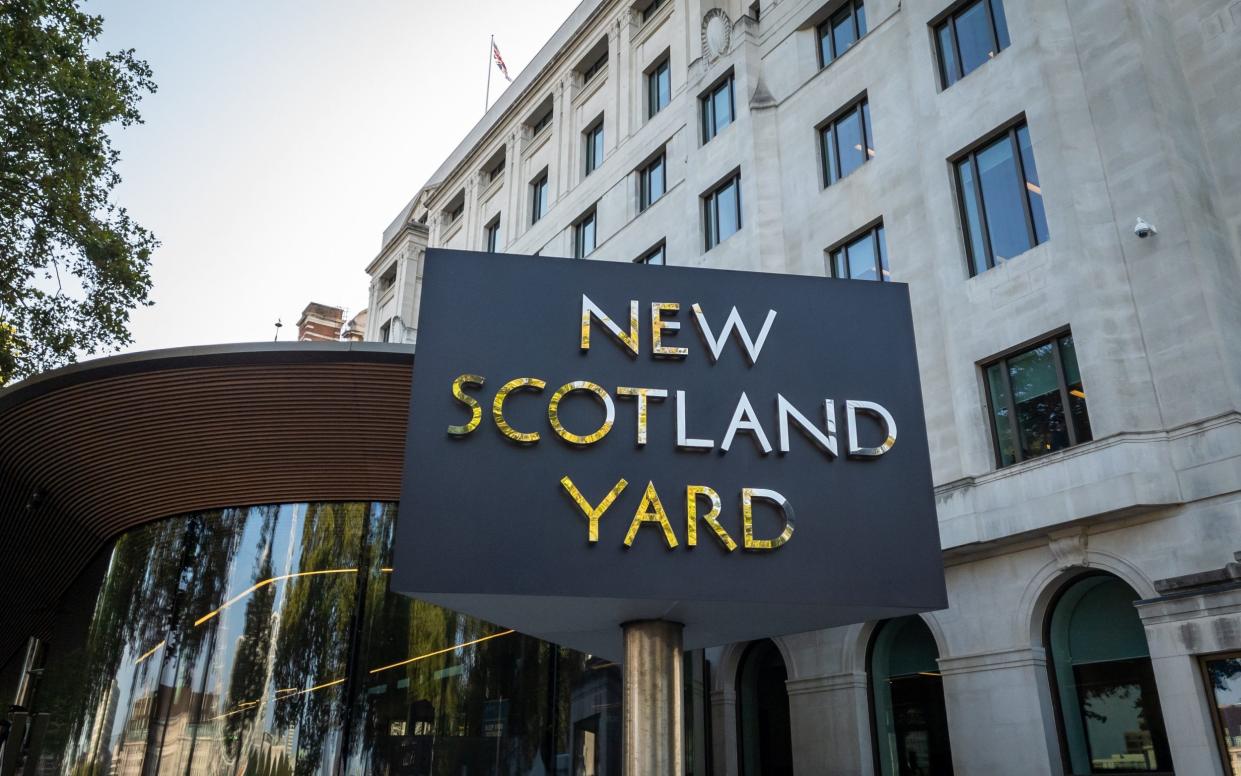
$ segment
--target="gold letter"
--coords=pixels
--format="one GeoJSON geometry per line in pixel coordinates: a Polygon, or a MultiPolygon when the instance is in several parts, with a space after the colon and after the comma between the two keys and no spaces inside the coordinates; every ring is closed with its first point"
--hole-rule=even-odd
{"type": "Polygon", "coordinates": [[[452,384],[452,393],[454,398],[471,409],[471,418],[465,425],[449,425],[447,431],[451,435],[459,437],[464,436],[474,431],[481,424],[482,411],[478,401],[471,396],[465,394],[462,389],[463,384],[481,388],[485,381],[484,377],[471,374],[462,374],[455,379],[452,384]]]}
{"type": "Polygon", "coordinates": [[[520,432],[512,428],[507,422],[503,413],[503,405],[509,393],[517,389],[542,390],[545,386],[545,382],[537,378],[516,378],[504,384],[497,393],[493,401],[493,418],[498,429],[507,437],[519,443],[526,444],[537,442],[540,437],[539,432],[520,432]]]}
{"type": "Polygon", "coordinates": [[[675,548],[678,543],[663,506],[656,492],[652,482],[648,482],[645,493],[636,511],[624,541],[624,547],[631,547],[642,522],[655,522],[661,525],[666,542],[669,549],[675,548]]]}
{"type": "Polygon", "coordinates": [[[630,312],[629,316],[630,330],[628,336],[591,300],[583,293],[581,312],[581,330],[580,349],[585,351],[590,349],[590,323],[592,315],[596,317],[600,323],[624,345],[631,356],[636,357],[639,353],[639,342],[638,301],[633,299],[630,303],[630,312]]]}
{"type": "Polygon", "coordinates": [[[662,345],[662,332],[665,328],[670,331],[678,330],[681,325],[678,321],[662,321],[661,314],[666,311],[674,313],[679,310],[679,303],[671,302],[651,302],[651,332],[653,355],[657,358],[685,358],[689,350],[683,347],[667,347],[662,345]]]}
{"type": "Polygon", "coordinates": [[[706,496],[711,501],[711,509],[703,518],[713,530],[720,541],[729,552],[735,550],[737,546],[735,542],[724,529],[717,519],[722,507],[720,499],[716,491],[707,486],[697,485],[688,485],[686,493],[687,527],[687,545],[692,547],[697,545],[697,500],[699,496],[706,496]]]}
{"type": "Polygon", "coordinates": [[[614,405],[610,396],[601,386],[589,381],[574,381],[561,386],[553,395],[549,403],[548,415],[551,426],[560,437],[573,444],[584,446],[592,444],[606,436],[614,424],[614,405]],[[602,402],[605,409],[605,421],[596,431],[586,435],[575,434],[564,428],[559,419],[559,403],[567,394],[581,390],[590,391],[602,402]]]}
{"type": "Polygon", "coordinates": [[[618,395],[623,397],[632,396],[637,398],[637,446],[643,446],[647,443],[648,399],[655,400],[661,400],[667,397],[667,391],[663,389],[626,387],[622,386],[615,389],[618,395]]]}
{"type": "Polygon", "coordinates": [[[594,543],[598,542],[598,523],[601,516],[612,504],[627,485],[627,481],[622,478],[616,484],[605,496],[597,507],[591,507],[569,477],[565,475],[560,482],[566,491],[588,519],[588,543],[594,543]]]}
{"type": "Polygon", "coordinates": [[[754,488],[742,488],[742,502],[744,545],[746,550],[774,550],[787,542],[794,531],[794,513],[784,496],[773,490],[754,488]],[[771,501],[779,508],[784,519],[784,529],[776,539],[760,540],[753,538],[752,500],[756,498],[771,501]]]}

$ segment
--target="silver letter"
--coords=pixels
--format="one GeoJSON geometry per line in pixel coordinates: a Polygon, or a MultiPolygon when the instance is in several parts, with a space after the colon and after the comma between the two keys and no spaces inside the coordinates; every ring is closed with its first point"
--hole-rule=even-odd
{"type": "Polygon", "coordinates": [[[856,400],[846,400],[846,408],[849,442],[848,457],[853,458],[876,458],[890,450],[896,441],[897,431],[895,422],[891,414],[883,406],[872,402],[856,400]],[[883,442],[877,447],[859,447],[857,439],[857,427],[856,414],[858,410],[879,420],[885,437],[883,442]]]}
{"type": "Polygon", "coordinates": [[[677,406],[676,414],[677,428],[677,447],[686,450],[708,450],[713,448],[714,444],[713,440],[705,439],[686,438],[686,399],[684,390],[678,390],[676,394],[677,406]]]}
{"type": "Polygon", "coordinates": [[[769,442],[755,414],[746,394],[742,392],[733,416],[721,446],[722,452],[728,452],[734,438],[735,433],[739,430],[751,432],[763,455],[769,454],[772,450],[769,442]]]}
{"type": "Polygon", "coordinates": [[[583,352],[590,349],[590,324],[592,315],[625,347],[631,356],[636,357],[639,353],[639,340],[638,301],[633,299],[630,303],[629,321],[630,329],[628,334],[624,333],[614,321],[607,315],[591,300],[583,293],[582,298],[580,340],[580,347],[583,352]]]}
{"type": "Polygon", "coordinates": [[[724,325],[718,338],[713,335],[699,304],[695,303],[692,308],[699,331],[707,345],[713,363],[717,362],[730,331],[735,330],[743,346],[751,367],[755,364],[776,315],[776,311],[770,309],[756,342],[752,341],[735,305],[724,325]]]}
{"type": "Polygon", "coordinates": [[[783,396],[777,393],[777,402],[779,430],[778,448],[780,453],[789,453],[789,418],[792,417],[799,427],[808,434],[811,441],[832,458],[838,455],[834,409],[834,401],[830,399],[825,400],[824,407],[826,434],[820,431],[783,396]]]}

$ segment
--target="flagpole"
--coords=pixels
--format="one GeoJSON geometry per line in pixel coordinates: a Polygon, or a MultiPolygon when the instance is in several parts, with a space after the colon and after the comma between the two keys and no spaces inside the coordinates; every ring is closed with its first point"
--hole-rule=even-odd
{"type": "Polygon", "coordinates": [[[484,116],[489,106],[491,72],[493,68],[492,61],[494,54],[494,33],[490,37],[489,48],[487,58],[488,63],[487,76],[487,91],[485,99],[484,116]]]}

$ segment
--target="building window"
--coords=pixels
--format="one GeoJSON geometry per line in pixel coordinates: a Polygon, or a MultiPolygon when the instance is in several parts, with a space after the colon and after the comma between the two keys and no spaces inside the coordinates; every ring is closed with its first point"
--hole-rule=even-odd
{"type": "Polygon", "coordinates": [[[729,76],[714,87],[700,99],[703,139],[704,143],[708,142],[734,120],[733,76],[730,72],[729,76]]]}
{"type": "Polygon", "coordinates": [[[942,88],[947,88],[986,62],[1010,44],[1002,0],[974,0],[953,11],[934,28],[942,88]]]}
{"type": "Polygon", "coordinates": [[[963,230],[965,234],[971,275],[979,274],[1047,240],[1049,236],[1041,190],[1027,125],[1022,123],[1009,129],[980,148],[955,161],[955,167],[963,230]]]}
{"type": "Polygon", "coordinates": [[[985,365],[984,371],[995,444],[997,465],[1001,467],[1054,452],[1092,439],[1086,399],[1071,332],[1053,338],[985,365]]]}
{"type": "Polygon", "coordinates": [[[582,73],[583,83],[588,83],[600,72],[605,69],[608,63],[608,52],[605,50],[602,54],[587,67],[582,73]]]}
{"type": "Polygon", "coordinates": [[[820,67],[824,67],[841,55],[867,32],[867,24],[865,8],[862,0],[847,0],[840,9],[817,27],[819,46],[820,67]]]}
{"type": "Polygon", "coordinates": [[[652,0],[640,11],[642,24],[644,24],[649,21],[653,17],[660,7],[664,4],[665,0],[652,0]]]}
{"type": "Polygon", "coordinates": [[[639,175],[639,210],[643,211],[662,197],[666,190],[665,154],[661,152],[658,156],[641,169],[639,175]]]}
{"type": "Polygon", "coordinates": [[[602,163],[604,155],[604,143],[603,122],[602,117],[584,133],[585,151],[585,167],[584,174],[589,175],[602,163]]]}
{"type": "Polygon", "coordinates": [[[669,58],[666,57],[647,73],[648,118],[652,117],[670,103],[670,73],[669,58]]]}
{"type": "Polygon", "coordinates": [[[531,222],[532,224],[540,220],[545,214],[548,208],[548,172],[546,169],[531,183],[531,195],[532,199],[531,216],[531,222]]]}
{"type": "Polygon", "coordinates": [[[861,235],[850,240],[829,251],[829,261],[832,277],[845,279],[886,281],[890,279],[884,226],[880,223],[861,235]]]}
{"type": "Polygon", "coordinates": [[[506,161],[505,157],[502,155],[487,168],[484,173],[488,184],[493,182],[503,177],[505,169],[505,165],[506,161]]]}
{"type": "Polygon", "coordinates": [[[875,149],[868,101],[864,98],[819,128],[824,186],[828,186],[849,174],[874,157],[875,149]]]}
{"type": "Polygon", "coordinates": [[[1092,574],[1070,583],[1056,598],[1047,622],[1046,638],[1055,705],[1059,717],[1066,774],[1161,772],[1166,774],[1174,771],[1144,629],[1133,602],[1140,596],[1122,580],[1107,574],[1092,574]]]}
{"type": "Polygon", "coordinates": [[[585,258],[595,250],[596,244],[596,211],[593,209],[574,224],[574,258],[585,258]]]}
{"type": "Polygon", "coordinates": [[[449,224],[454,224],[461,218],[464,212],[464,202],[461,202],[449,208],[447,212],[448,220],[449,224]]]}
{"type": "Polygon", "coordinates": [[[552,108],[549,106],[546,111],[539,115],[531,124],[532,135],[538,135],[541,131],[550,126],[553,113],[552,108]]]}
{"type": "Polygon", "coordinates": [[[780,651],[771,640],[766,639],[749,644],[742,656],[737,675],[738,770],[741,776],[773,776],[793,773],[790,712],[787,688],[787,670],[780,651]]]}
{"type": "Polygon", "coordinates": [[[939,653],[933,636],[923,619],[914,615],[883,622],[877,627],[869,649],[869,678],[877,770],[881,776],[913,776],[920,774],[951,776],[953,772],[943,687],[938,661],[939,653]]]}
{"type": "Polygon", "coordinates": [[[1202,664],[1208,690],[1212,695],[1225,773],[1231,776],[1241,776],[1241,654],[1205,658],[1202,664]]]}
{"type": "Polygon", "coordinates": [[[755,0],[755,2],[751,3],[749,7],[749,14],[755,22],[759,22],[761,19],[761,5],[760,0],[755,0]]]}
{"type": "Polygon", "coordinates": [[[741,229],[741,210],[740,175],[736,173],[721,185],[703,197],[705,228],[705,248],[709,250],[741,229]]]}
{"type": "Polygon", "coordinates": [[[635,263],[663,266],[666,265],[666,243],[662,240],[659,244],[635,260],[635,263]]]}
{"type": "Polygon", "coordinates": [[[381,325],[379,332],[379,341],[385,343],[390,342],[391,327],[392,321],[390,320],[381,325]]]}
{"type": "Polygon", "coordinates": [[[488,252],[496,252],[499,244],[500,222],[500,215],[497,215],[485,228],[485,250],[488,252]]]}
{"type": "Polygon", "coordinates": [[[382,294],[395,285],[397,274],[397,265],[395,262],[380,276],[378,284],[380,293],[382,294]]]}

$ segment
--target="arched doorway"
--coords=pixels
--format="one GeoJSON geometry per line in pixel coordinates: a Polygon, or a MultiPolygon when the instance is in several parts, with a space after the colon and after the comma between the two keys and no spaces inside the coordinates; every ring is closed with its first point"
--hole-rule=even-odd
{"type": "Polygon", "coordinates": [[[779,650],[771,640],[761,640],[750,645],[742,657],[738,671],[738,722],[739,760],[741,776],[790,776],[793,772],[789,705],[786,685],[787,671],[779,650]]]}
{"type": "Polygon", "coordinates": [[[938,666],[938,648],[926,623],[917,615],[882,622],[871,641],[869,666],[878,772],[884,776],[950,776],[953,772],[942,681],[938,666]]]}
{"type": "Polygon", "coordinates": [[[1059,721],[1066,772],[1074,775],[1119,772],[1172,772],[1172,762],[1144,630],[1133,603],[1139,597],[1125,582],[1109,574],[1090,574],[1067,584],[1054,601],[1047,620],[1045,640],[1049,653],[1053,694],[1059,721]]]}

